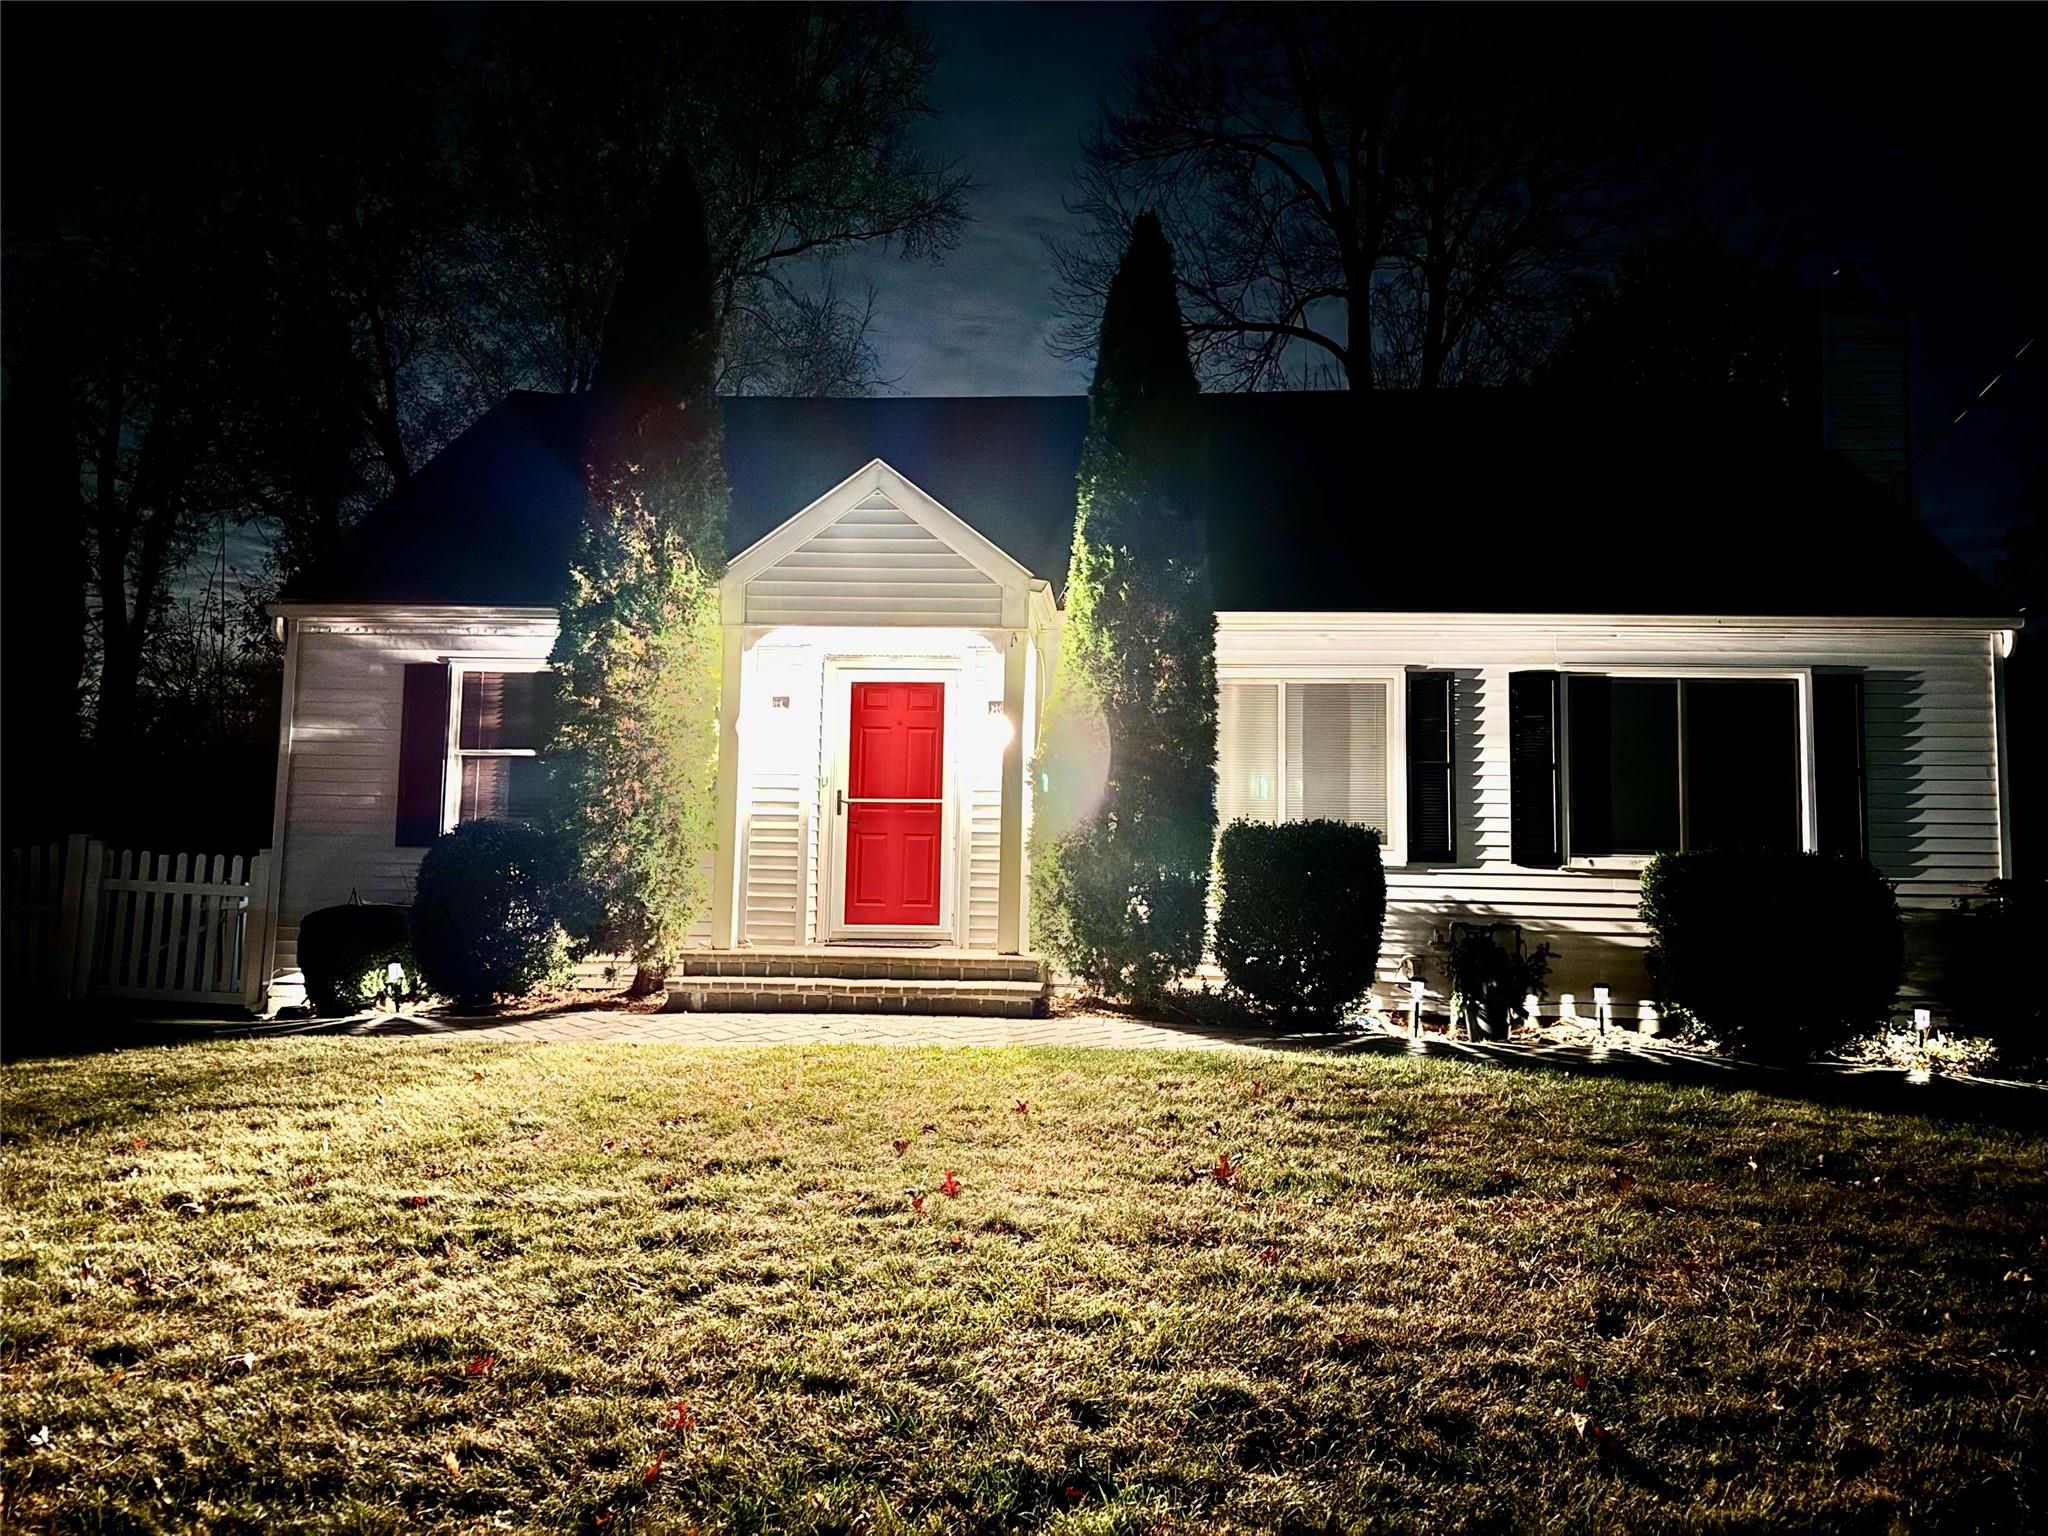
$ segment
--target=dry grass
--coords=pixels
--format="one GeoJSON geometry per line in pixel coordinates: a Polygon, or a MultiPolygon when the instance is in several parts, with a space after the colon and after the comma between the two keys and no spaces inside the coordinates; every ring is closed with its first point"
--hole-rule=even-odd
{"type": "Polygon", "coordinates": [[[0,1240],[6,1522],[63,1530],[1490,1530],[2017,1529],[2040,1524],[2048,1144],[2034,1137],[1758,1099],[1426,1062],[1035,1051],[723,1050],[299,1040],[149,1050],[6,1067],[5,1234],[0,1240]]]}

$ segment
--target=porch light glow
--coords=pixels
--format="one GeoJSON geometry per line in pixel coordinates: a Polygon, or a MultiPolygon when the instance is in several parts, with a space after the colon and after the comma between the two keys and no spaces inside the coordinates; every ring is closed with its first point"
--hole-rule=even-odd
{"type": "Polygon", "coordinates": [[[992,755],[999,756],[1006,751],[1015,735],[1015,729],[1009,717],[1004,713],[1002,700],[996,699],[988,701],[988,711],[983,727],[983,741],[985,749],[992,755]]]}

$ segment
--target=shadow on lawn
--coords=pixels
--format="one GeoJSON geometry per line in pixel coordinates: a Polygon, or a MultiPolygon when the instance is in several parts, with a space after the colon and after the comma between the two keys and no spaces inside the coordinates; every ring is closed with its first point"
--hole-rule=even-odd
{"type": "MultiPolygon", "coordinates": [[[[1780,1066],[1623,1043],[1613,1047],[1454,1040],[1432,1035],[1419,1040],[1380,1031],[1273,1029],[1227,1016],[1163,1018],[1153,1013],[1144,1021],[1159,1032],[1200,1040],[1346,1057],[1411,1058],[1466,1062],[1514,1070],[1572,1074],[1668,1086],[1755,1092],[1789,1100],[2014,1128],[2037,1133],[2048,1131],[2048,1086],[1944,1076],[1917,1079],[1897,1069],[1826,1063],[1780,1066]]],[[[0,1054],[7,1061],[223,1039],[247,1040],[289,1035],[340,1037],[449,1037],[488,1032],[562,1012],[617,1012],[627,1017],[644,1010],[595,999],[473,1016],[434,1012],[411,1016],[360,1016],[353,1019],[276,1021],[106,1011],[60,1016],[11,1011],[0,1034],[0,1054]]],[[[944,1044],[945,1020],[933,1018],[931,1044],[944,1044]]]]}
{"type": "Polygon", "coordinates": [[[2048,1085],[1946,1076],[1914,1077],[1897,1069],[1822,1062],[1784,1066],[1625,1043],[1611,1048],[1450,1039],[1430,1034],[1419,1040],[1381,1031],[1260,1029],[1247,1024],[1151,1019],[1155,1027],[1186,1035],[1282,1050],[1340,1055],[1463,1061],[1517,1070],[1557,1072],[1654,1084],[1741,1091],[1855,1109],[1906,1113],[2048,1133],[2048,1085]]]}

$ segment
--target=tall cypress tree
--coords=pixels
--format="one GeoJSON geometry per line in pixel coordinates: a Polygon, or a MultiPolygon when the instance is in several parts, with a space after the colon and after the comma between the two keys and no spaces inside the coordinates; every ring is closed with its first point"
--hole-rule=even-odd
{"type": "Polygon", "coordinates": [[[673,957],[708,906],[708,867],[713,853],[720,645],[717,582],[724,564],[729,499],[714,382],[717,336],[702,202],[687,164],[672,163],[648,219],[633,231],[598,359],[586,453],[589,516],[574,557],[554,661],[560,685],[554,744],[558,813],[598,907],[590,936],[602,947],[630,950],[646,984],[673,957]]]}
{"type": "Polygon", "coordinates": [[[1074,974],[1108,995],[1150,997],[1195,968],[1202,955],[1213,839],[1216,741],[1215,624],[1198,498],[1201,481],[1193,407],[1198,388],[1181,328],[1170,249],[1155,216],[1140,215],[1107,297],[1090,400],[1089,429],[1080,466],[1065,627],[1036,774],[1040,792],[1033,832],[1033,940],[1074,974]]]}

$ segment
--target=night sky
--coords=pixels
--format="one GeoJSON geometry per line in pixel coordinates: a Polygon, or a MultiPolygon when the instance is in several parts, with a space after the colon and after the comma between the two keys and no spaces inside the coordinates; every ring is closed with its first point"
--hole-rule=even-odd
{"type": "MultiPolygon", "coordinates": [[[[1969,562],[1987,573],[2028,477],[2048,454],[2048,344],[2037,348],[1948,440],[1929,446],[1951,418],[2044,322],[2043,141],[2028,7],[1843,6],[1631,9],[1630,24],[1694,73],[1693,98],[1679,105],[1701,150],[1685,194],[1691,204],[1802,252],[1805,276],[1817,283],[1837,264],[1854,264],[1881,297],[1911,306],[1915,328],[1915,427],[1921,513],[1969,562]]],[[[1086,388],[1087,365],[1054,356],[1046,342],[1056,322],[1045,238],[1079,228],[1063,208],[1080,133],[1143,45],[1157,11],[1146,5],[932,5],[917,8],[942,50],[927,144],[972,170],[980,185],[961,247],[939,266],[868,252],[843,262],[842,280],[878,288],[877,339],[889,390],[909,394],[1069,393],[1086,388]]],[[[292,71],[320,68],[319,27],[354,24],[346,10],[240,7],[203,13],[177,7],[178,25],[122,30],[139,38],[135,68],[165,82],[190,81],[185,110],[208,131],[238,131],[230,97],[290,62],[292,71]]],[[[6,14],[7,171],[18,192],[62,150],[36,140],[37,123],[78,105],[90,78],[70,65],[99,47],[95,7],[13,7],[6,14]]],[[[1599,24],[1600,11],[1560,12],[1572,25],[1599,24]]],[[[439,14],[457,28],[477,13],[454,7],[439,14]]]]}
{"type": "MultiPolygon", "coordinates": [[[[1698,62],[1696,125],[1704,150],[1694,171],[1698,203],[1803,255],[1802,272],[1817,284],[1837,265],[1853,264],[1881,297],[1912,308],[1915,439],[1922,515],[1973,565],[1987,573],[2029,475],[2048,453],[2048,346],[2037,347],[1945,442],[1928,444],[2043,322],[2042,120],[2025,7],[1668,7],[1667,46],[1698,62]]],[[[942,51],[929,145],[971,167],[982,185],[962,247],[937,269],[872,255],[845,263],[846,276],[873,282],[879,292],[878,343],[892,388],[908,394],[1060,393],[1086,389],[1087,364],[1055,357],[1045,344],[1055,322],[1044,237],[1079,229],[1062,207],[1079,135],[1126,65],[1142,54],[1154,7],[1139,5],[931,5],[919,8],[942,51]]]]}

